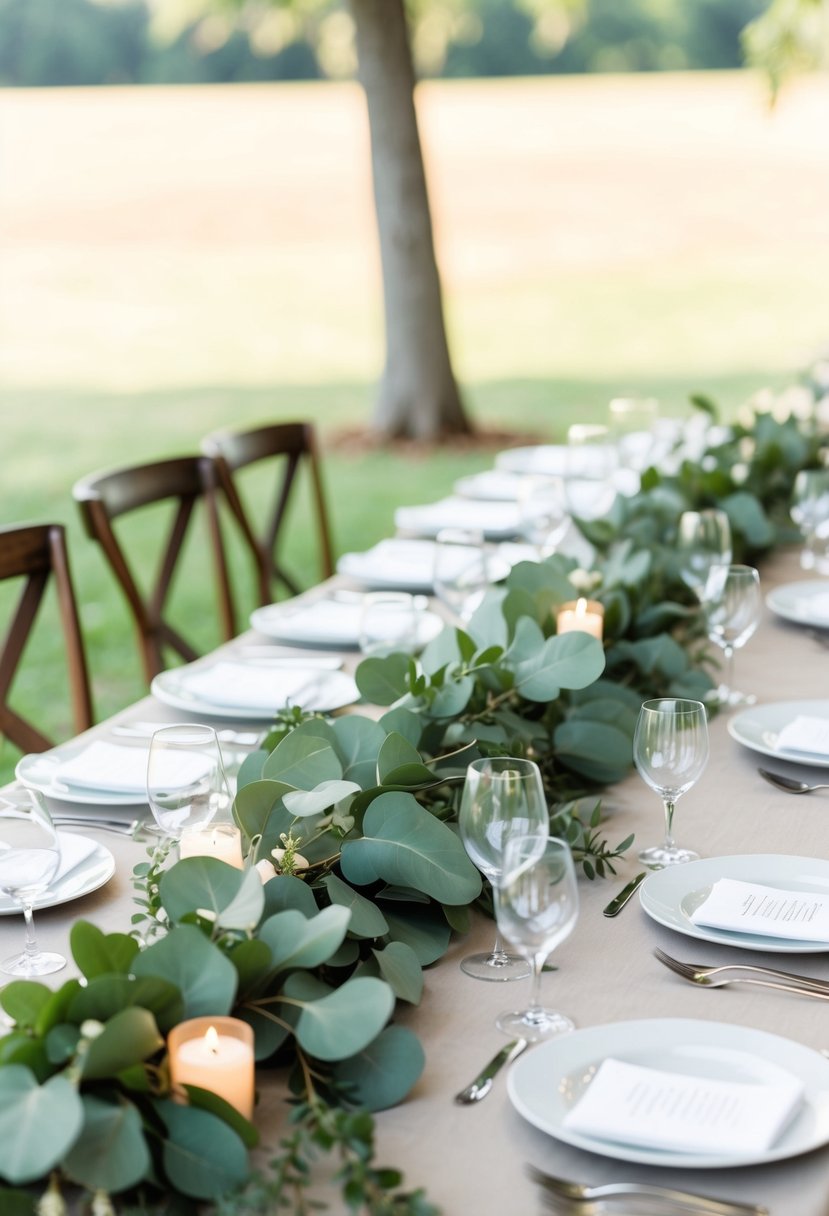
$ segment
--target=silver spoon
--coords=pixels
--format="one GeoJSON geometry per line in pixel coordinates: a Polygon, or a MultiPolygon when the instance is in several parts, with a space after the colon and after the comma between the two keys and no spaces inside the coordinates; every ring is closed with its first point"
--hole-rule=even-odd
{"type": "Polygon", "coordinates": [[[787,792],[795,794],[807,794],[818,790],[829,789],[829,784],[825,783],[810,784],[772,772],[759,766],[757,772],[772,785],[787,792]]]}
{"type": "Polygon", "coordinates": [[[464,1105],[471,1105],[483,1099],[490,1092],[495,1077],[502,1067],[516,1059],[528,1045],[528,1040],[518,1039],[512,1041],[499,1051],[475,1079],[472,1083],[456,1094],[454,1099],[457,1104],[464,1105]]]}

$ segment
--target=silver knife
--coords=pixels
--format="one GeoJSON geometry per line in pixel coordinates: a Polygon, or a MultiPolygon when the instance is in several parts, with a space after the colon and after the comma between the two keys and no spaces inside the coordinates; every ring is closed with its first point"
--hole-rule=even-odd
{"type": "Polygon", "coordinates": [[[640,873],[617,894],[603,910],[603,914],[607,917],[613,917],[618,914],[630,899],[647,876],[648,870],[640,873]]]}
{"type": "Polygon", "coordinates": [[[455,1095],[455,1102],[462,1105],[472,1104],[484,1098],[490,1090],[496,1075],[504,1065],[510,1063],[518,1057],[528,1045],[528,1039],[518,1039],[510,1042],[493,1057],[473,1082],[455,1095]]]}

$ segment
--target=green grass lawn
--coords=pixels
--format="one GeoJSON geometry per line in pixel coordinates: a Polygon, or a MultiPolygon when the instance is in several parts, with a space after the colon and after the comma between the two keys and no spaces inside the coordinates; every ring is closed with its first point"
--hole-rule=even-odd
{"type": "MultiPolygon", "coordinates": [[[[363,111],[354,86],[0,92],[8,166],[0,214],[1,297],[0,406],[3,452],[2,521],[66,521],[99,718],[127,704],[144,691],[127,608],[95,547],[81,533],[70,489],[76,479],[94,470],[190,452],[211,429],[298,418],[314,419],[322,438],[325,478],[336,550],[364,548],[392,531],[394,507],[444,496],[458,476],[490,466],[494,448],[376,451],[342,443],[342,434],[366,426],[382,358],[382,326],[363,111]]],[[[690,392],[706,392],[730,413],[756,389],[788,383],[827,336],[829,168],[819,149],[829,118],[829,90],[815,82],[792,91],[770,119],[751,77],[725,75],[429,84],[420,102],[452,348],[470,414],[478,428],[558,440],[574,418],[603,421],[610,397],[631,391],[659,397],[666,414],[684,412],[690,392]]],[[[54,615],[48,605],[14,691],[16,702],[59,738],[70,734],[54,615]]],[[[174,615],[191,623],[204,648],[219,640],[208,572],[197,535],[175,590],[174,615]]],[[[301,499],[292,521],[286,557],[308,583],[315,579],[301,499]]],[[[138,567],[147,570],[157,519],[137,519],[133,539],[138,567]]],[[[236,557],[243,616],[253,605],[251,578],[241,554],[236,557]]],[[[0,777],[8,776],[18,756],[0,741],[0,777]]]]}

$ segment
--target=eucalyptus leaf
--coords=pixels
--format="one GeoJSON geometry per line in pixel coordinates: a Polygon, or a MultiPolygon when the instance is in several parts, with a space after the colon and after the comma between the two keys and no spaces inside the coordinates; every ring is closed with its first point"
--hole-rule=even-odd
{"type": "Polygon", "coordinates": [[[249,1166],[245,1146],[237,1133],[220,1118],[208,1111],[161,1100],[155,1107],[166,1125],[168,1135],[163,1144],[162,1154],[165,1173],[171,1184],[184,1194],[197,1199],[216,1199],[241,1185],[248,1178],[249,1166]]]}
{"type": "Polygon", "coordinates": [[[237,973],[232,964],[218,947],[204,937],[199,929],[190,925],[178,925],[171,930],[166,937],[150,945],[137,956],[133,968],[136,975],[160,977],[178,985],[184,1001],[184,1016],[190,1018],[208,1014],[219,1015],[228,1014],[232,1008],[237,986],[237,973]]]}
{"type": "Polygon", "coordinates": [[[286,736],[277,746],[264,766],[263,776],[289,785],[297,789],[312,790],[322,781],[340,779],[342,775],[342,766],[330,741],[318,735],[294,731],[286,736]]]}
{"type": "Polygon", "coordinates": [[[423,1048],[414,1034],[405,1027],[394,1025],[385,1028],[363,1051],[337,1064],[333,1070],[337,1082],[348,1086],[348,1099],[354,1104],[372,1111],[387,1109],[403,1100],[411,1090],[421,1075],[425,1062],[423,1048]]]}
{"type": "Polygon", "coordinates": [[[294,816],[301,817],[317,814],[328,809],[338,802],[360,790],[360,785],[353,781],[338,780],[325,780],[311,790],[296,790],[286,793],[283,798],[284,807],[294,816]]]}
{"type": "Polygon", "coordinates": [[[355,680],[360,693],[368,702],[378,705],[391,705],[403,696],[407,690],[409,663],[407,656],[400,654],[393,654],[384,658],[371,657],[362,661],[356,669],[355,680]]]}
{"type": "Polygon", "coordinates": [[[40,1086],[28,1068],[15,1064],[0,1067],[0,1176],[14,1184],[27,1183],[43,1177],[63,1158],[80,1133],[83,1122],[83,1107],[75,1086],[65,1077],[57,1074],[40,1086]]]}
{"type": "MultiPolygon", "coordinates": [[[[381,737],[380,746],[387,733],[396,733],[401,735],[415,748],[419,748],[422,732],[422,722],[419,716],[412,711],[403,707],[399,707],[388,711],[381,717],[378,724],[374,724],[380,729],[381,737]]],[[[356,715],[347,715],[337,720],[338,723],[355,720],[356,715]]],[[[374,783],[374,769],[370,784],[374,783]]],[[[366,789],[366,783],[361,781],[361,785],[366,789]]],[[[377,752],[379,756],[379,745],[377,752]]]]}
{"type": "Polygon", "coordinates": [[[124,1008],[137,1006],[153,1014],[160,1033],[166,1033],[181,1020],[183,1012],[183,1001],[178,987],[168,980],[154,976],[136,977],[117,973],[110,975],[100,975],[90,980],[86,986],[79,987],[67,1009],[67,1019],[77,1025],[87,1020],[106,1022],[124,1008]]]}
{"type": "Polygon", "coordinates": [[[411,948],[422,966],[426,966],[436,961],[444,955],[449,945],[451,930],[446,920],[439,910],[432,907],[418,909],[416,905],[400,905],[394,910],[386,905],[383,909],[389,928],[390,940],[403,942],[411,948]]]}
{"type": "Polygon", "coordinates": [[[125,974],[129,972],[131,964],[139,949],[138,942],[128,935],[119,933],[104,934],[99,928],[85,921],[78,921],[72,927],[70,933],[70,945],[73,957],[79,969],[88,981],[98,975],[117,972],[125,974]]]}
{"type": "MultiPolygon", "coordinates": [[[[234,800],[234,816],[246,837],[252,839],[263,834],[275,809],[281,806],[282,796],[294,787],[281,781],[271,780],[251,781],[243,787],[238,789],[234,800]]],[[[289,819],[286,815],[286,826],[289,819]]]]}
{"type": "Polygon", "coordinates": [[[319,910],[312,890],[304,881],[293,875],[278,875],[264,884],[263,890],[265,902],[263,916],[265,920],[277,912],[292,908],[299,911],[307,918],[314,916],[319,910]]]}
{"type": "Polygon", "coordinates": [[[45,984],[28,980],[15,980],[5,985],[0,991],[0,1003],[10,1018],[21,1028],[35,1027],[41,1014],[51,997],[51,991],[45,984]]]}
{"type": "Polygon", "coordinates": [[[336,875],[330,872],[322,881],[332,903],[347,908],[351,914],[347,932],[361,938],[374,938],[383,936],[389,930],[386,920],[376,903],[364,897],[336,875]]]}
{"type": "Polygon", "coordinates": [[[199,909],[206,909],[217,917],[236,900],[245,880],[243,872],[213,857],[195,856],[181,860],[163,873],[159,886],[161,902],[171,921],[175,923],[199,909]]]}
{"type": "Polygon", "coordinates": [[[82,1095],[84,1119],[81,1135],[63,1161],[63,1169],[72,1180],[91,1191],[101,1190],[110,1193],[117,1193],[135,1186],[147,1175],[151,1162],[143,1131],[141,1115],[133,1104],[121,1098],[116,1102],[104,1101],[93,1095],[82,1095]]]}
{"type": "Polygon", "coordinates": [[[391,1014],[394,1004],[394,995],[389,985],[378,979],[367,977],[351,979],[324,997],[317,996],[318,990],[310,977],[297,973],[288,978],[283,990],[284,998],[302,1006],[294,1031],[302,1048],[317,1059],[329,1061],[343,1059],[362,1051],[380,1032],[391,1014]]]}
{"type": "Polygon", "coordinates": [[[343,844],[340,863],[344,878],[358,886],[365,886],[380,880],[416,888],[444,904],[465,904],[477,897],[481,888],[480,874],[468,858],[462,844],[453,832],[422,808],[409,793],[389,792],[375,799],[365,813],[363,824],[363,837],[343,844]]]}
{"type": "Polygon", "coordinates": [[[271,968],[274,973],[299,968],[313,968],[325,962],[341,945],[349,925],[350,913],[348,908],[332,905],[307,920],[300,911],[288,910],[278,913],[265,922],[259,932],[260,939],[268,945],[271,951],[271,968]]]}
{"type": "Polygon", "coordinates": [[[342,766],[344,780],[355,782],[362,788],[375,783],[376,760],[385,737],[386,732],[383,727],[369,718],[356,714],[347,714],[333,720],[331,724],[334,746],[342,766]]]}
{"type": "Polygon", "coordinates": [[[219,911],[216,923],[222,929],[252,932],[258,923],[264,911],[265,899],[261,877],[254,868],[242,872],[242,882],[236,894],[230,902],[219,911]]]}
{"type": "Polygon", "coordinates": [[[236,777],[236,784],[237,792],[249,784],[262,779],[262,770],[270,752],[263,749],[250,752],[244,759],[239,767],[236,777]]]}
{"type": "Polygon", "coordinates": [[[164,1041],[160,1035],[153,1015],[148,1010],[138,1007],[129,1007],[118,1012],[109,1019],[98,1036],[88,1041],[81,1063],[83,1079],[92,1080],[115,1077],[118,1073],[150,1058],[164,1046],[164,1041]]]}
{"type": "Polygon", "coordinates": [[[383,950],[374,949],[372,952],[378,964],[382,978],[388,982],[397,998],[415,1005],[419,1004],[423,990],[423,972],[417,956],[411,947],[400,941],[391,941],[383,950]]]}

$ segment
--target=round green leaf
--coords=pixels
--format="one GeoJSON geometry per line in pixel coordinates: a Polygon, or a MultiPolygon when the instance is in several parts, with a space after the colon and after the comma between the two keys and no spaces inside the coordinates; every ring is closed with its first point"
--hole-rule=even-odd
{"type": "Polygon", "coordinates": [[[180,925],[173,928],[166,937],[144,949],[136,958],[133,968],[135,974],[142,976],[157,976],[179,986],[184,1002],[183,1016],[187,1018],[210,1014],[221,1015],[229,1013],[233,1005],[237,984],[237,971],[220,949],[208,940],[199,929],[191,925],[180,925]]]}
{"type": "Polygon", "coordinates": [[[35,981],[19,980],[8,983],[0,992],[0,1003],[19,1028],[34,1028],[44,1008],[53,994],[47,986],[35,981]]]}
{"type": "Polygon", "coordinates": [[[208,1111],[163,1100],[155,1105],[169,1132],[163,1146],[163,1166],[170,1183],[185,1195],[198,1199],[215,1199],[240,1186],[247,1178],[249,1171],[247,1153],[240,1137],[222,1120],[208,1111]]]}
{"type": "Polygon", "coordinates": [[[123,1099],[109,1103],[91,1095],[83,1095],[84,1124],[80,1136],[63,1162],[63,1167],[68,1176],[91,1191],[98,1189],[111,1193],[117,1193],[135,1185],[145,1177],[151,1165],[150,1155],[144,1136],[141,1117],[135,1106],[123,1099]]]}
{"type": "Polygon", "coordinates": [[[284,807],[294,816],[304,817],[321,813],[359,790],[360,786],[352,781],[338,779],[322,781],[312,790],[294,790],[285,794],[283,798],[284,807]]]}
{"type": "Polygon", "coordinates": [[[415,1005],[419,1004],[422,995],[424,979],[420,963],[413,949],[401,941],[392,941],[382,950],[373,950],[382,978],[387,981],[398,998],[415,1005]]]}
{"type": "Polygon", "coordinates": [[[322,781],[342,778],[342,767],[331,743],[327,738],[294,730],[279,743],[264,766],[263,776],[268,779],[275,779],[296,789],[312,790],[322,781]]]}
{"type": "Polygon", "coordinates": [[[138,942],[128,935],[119,933],[106,934],[90,922],[78,921],[73,926],[70,933],[70,944],[73,957],[81,972],[87,979],[106,973],[128,973],[133,959],[139,950],[138,942]]]}
{"type": "Polygon", "coordinates": [[[277,912],[290,908],[300,911],[308,918],[316,915],[318,908],[313,892],[307,884],[293,875],[279,875],[264,884],[264,893],[265,903],[263,917],[266,919],[277,912]]]}
{"type": "Polygon", "coordinates": [[[367,658],[356,668],[355,679],[359,690],[365,700],[376,705],[391,705],[405,693],[410,660],[404,654],[394,654],[383,658],[367,658]]]}
{"type": "Polygon", "coordinates": [[[341,1060],[363,1050],[376,1036],[387,1022],[394,1006],[394,995],[389,985],[378,979],[368,977],[352,979],[323,997],[318,997],[319,984],[311,977],[298,972],[287,979],[283,992],[285,997],[301,1004],[302,1008],[295,1025],[295,1034],[302,1048],[320,1060],[341,1060]]]}
{"type": "Polygon", "coordinates": [[[271,948],[272,958],[271,971],[281,971],[297,968],[313,968],[325,962],[341,945],[349,925],[350,913],[346,907],[332,905],[307,920],[300,912],[292,910],[278,913],[262,925],[258,936],[271,948]]]}
{"type": "Polygon", "coordinates": [[[170,918],[174,923],[199,909],[209,909],[218,916],[222,910],[230,905],[237,896],[244,880],[244,873],[215,858],[207,857],[193,857],[181,860],[163,874],[160,883],[160,895],[161,901],[170,918]]]}
{"type": "Polygon", "coordinates": [[[242,872],[242,881],[236,896],[218,913],[217,926],[226,929],[235,929],[252,933],[261,917],[265,904],[263,885],[260,875],[253,869],[242,872]]]}
{"type": "Polygon", "coordinates": [[[349,933],[362,938],[376,938],[384,935],[388,929],[387,923],[382,913],[375,903],[356,892],[353,887],[344,882],[336,874],[329,874],[324,878],[323,883],[333,904],[339,905],[349,909],[351,916],[348,928],[349,933]]]}
{"type": "Polygon", "coordinates": [[[83,988],[79,988],[68,1008],[67,1019],[79,1026],[85,1019],[94,1019],[105,1023],[117,1013],[127,1007],[138,1006],[152,1013],[161,1032],[165,1033],[181,1020],[183,1007],[181,994],[176,986],[170,982],[156,977],[137,977],[116,974],[97,976],[83,988]]]}
{"type": "Polygon", "coordinates": [[[358,886],[369,885],[381,879],[393,884],[412,887],[443,903],[453,905],[470,903],[481,891],[481,878],[454,832],[418,804],[412,795],[404,792],[388,792],[375,799],[365,812],[362,838],[344,842],[341,857],[341,870],[346,879],[358,886]]]}
{"type": "Polygon", "coordinates": [[[29,1182],[44,1176],[62,1159],[77,1137],[82,1127],[83,1111],[81,1100],[74,1086],[63,1076],[55,1075],[40,1087],[29,1069],[19,1065],[9,1065],[0,1069],[0,1175],[14,1184],[29,1182]]]}
{"type": "Polygon", "coordinates": [[[405,1098],[421,1075],[425,1062],[424,1051],[419,1041],[411,1031],[401,1026],[393,1025],[385,1028],[369,1046],[359,1053],[335,1066],[334,1075],[338,1081],[349,1086],[348,1101],[373,1111],[386,1109],[397,1104],[405,1098]]]}
{"type": "Polygon", "coordinates": [[[86,1079],[99,1079],[113,1077],[120,1072],[153,1056],[164,1044],[152,1015],[145,1009],[135,1007],[124,1009],[110,1018],[99,1035],[90,1041],[82,1058],[82,1076],[86,1079]]]}

